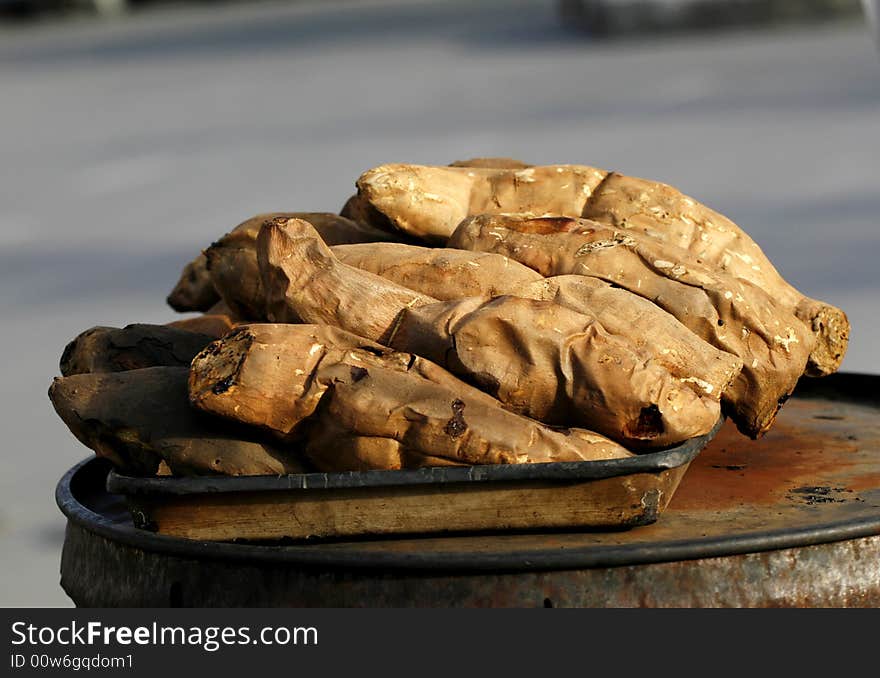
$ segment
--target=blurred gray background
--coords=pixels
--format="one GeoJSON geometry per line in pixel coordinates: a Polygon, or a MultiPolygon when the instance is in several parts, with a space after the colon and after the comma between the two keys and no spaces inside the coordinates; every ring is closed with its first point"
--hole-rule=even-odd
{"type": "Polygon", "coordinates": [[[91,454],[70,435],[45,396],[65,343],[88,326],[174,320],[164,301],[183,264],[217,237],[254,213],[274,210],[339,211],[361,171],[384,162],[444,163],[478,155],[509,155],[535,163],[584,163],[665,181],[732,217],[757,240],[785,276],[803,291],[846,309],[854,330],[844,370],[880,373],[877,263],[880,246],[880,58],[861,14],[703,30],[661,30],[606,24],[605,36],[585,25],[582,6],[537,0],[449,2],[359,0],[350,2],[294,2],[154,4],[125,13],[105,2],[112,21],[84,13],[0,21],[0,306],[3,366],[0,395],[4,444],[0,460],[0,606],[69,606],[57,574],[65,521],[53,502],[54,484],[72,464],[91,454]]]}

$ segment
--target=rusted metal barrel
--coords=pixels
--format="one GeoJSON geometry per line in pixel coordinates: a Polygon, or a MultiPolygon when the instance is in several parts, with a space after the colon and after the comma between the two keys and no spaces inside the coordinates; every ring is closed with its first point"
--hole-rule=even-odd
{"type": "Polygon", "coordinates": [[[213,543],[171,538],[136,529],[121,498],[105,492],[107,465],[95,458],[73,468],[60,482],[55,495],[68,523],[61,565],[62,587],[78,606],[396,606],[756,607],[761,606],[837,607],[880,606],[880,376],[841,374],[802,382],[770,433],[760,441],[748,441],[728,424],[691,465],[669,507],[656,523],[625,531],[483,535],[293,544],[213,543]]]}

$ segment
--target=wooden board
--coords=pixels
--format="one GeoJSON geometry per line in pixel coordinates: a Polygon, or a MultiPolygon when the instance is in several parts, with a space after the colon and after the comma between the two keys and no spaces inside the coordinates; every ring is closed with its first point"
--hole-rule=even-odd
{"type": "Polygon", "coordinates": [[[173,495],[148,495],[129,498],[130,510],[140,526],[171,536],[210,541],[242,539],[255,540],[373,535],[578,528],[620,528],[653,523],[669,502],[689,464],[664,471],[573,482],[536,481],[353,488],[173,495]]]}

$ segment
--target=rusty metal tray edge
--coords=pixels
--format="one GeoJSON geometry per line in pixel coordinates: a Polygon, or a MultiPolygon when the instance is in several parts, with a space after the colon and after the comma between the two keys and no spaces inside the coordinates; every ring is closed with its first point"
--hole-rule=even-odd
{"type": "Polygon", "coordinates": [[[133,477],[110,470],[105,486],[108,492],[129,495],[182,495],[215,493],[393,487],[420,485],[447,485],[455,483],[487,483],[521,481],[564,482],[596,480],[640,473],[658,473],[677,468],[691,462],[719,431],[724,421],[722,416],[709,433],[693,438],[673,447],[624,459],[576,462],[552,462],[546,463],[433,467],[405,470],[383,470],[352,472],[293,474],[266,476],[133,477]]]}

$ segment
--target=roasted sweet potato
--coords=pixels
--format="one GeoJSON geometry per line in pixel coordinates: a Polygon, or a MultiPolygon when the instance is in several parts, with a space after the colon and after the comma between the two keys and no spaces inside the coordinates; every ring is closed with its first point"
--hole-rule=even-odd
{"type": "Polygon", "coordinates": [[[265,320],[265,296],[256,259],[255,242],[260,226],[267,220],[285,220],[291,218],[304,219],[311,224],[324,242],[330,245],[389,240],[394,236],[330,213],[278,213],[258,215],[244,222],[206,250],[210,273],[214,286],[236,314],[244,318],[265,320]]]}
{"type": "Polygon", "coordinates": [[[340,245],[331,248],[334,255],[343,263],[375,274],[413,290],[427,294],[438,300],[448,300],[471,296],[483,296],[492,297],[510,293],[526,283],[542,280],[542,276],[531,269],[509,258],[489,253],[481,253],[445,248],[429,248],[397,243],[371,243],[365,244],[340,245]]]}
{"type": "Polygon", "coordinates": [[[94,327],[81,333],[66,346],[60,361],[60,371],[63,376],[85,373],[116,372],[158,366],[174,366],[189,367],[193,357],[216,337],[167,326],[143,324],[132,324],[123,328],[103,327],[94,327]]]}
{"type": "Polygon", "coordinates": [[[532,166],[523,168],[497,167],[489,163],[454,167],[395,164],[379,166],[364,173],[357,181],[359,196],[392,226],[434,244],[442,244],[465,217],[481,214],[523,214],[531,216],[585,217],[615,228],[635,231],[689,251],[701,264],[744,279],[767,292],[804,322],[816,336],[807,367],[807,375],[820,376],[837,371],[846,352],[850,327],[843,310],[804,295],[781,276],[757,244],[735,223],[668,185],[582,165],[532,166]]]}
{"type": "Polygon", "coordinates": [[[668,245],[636,232],[613,230],[587,220],[484,215],[468,219],[460,225],[449,243],[455,247],[493,252],[510,256],[546,276],[575,274],[598,277],[646,298],[670,313],[700,337],[720,349],[738,356],[743,361],[743,368],[733,385],[723,393],[732,417],[742,432],[753,437],[761,436],[772,424],[780,406],[790,395],[803,372],[815,338],[808,328],[785,306],[749,282],[699,264],[688,251],[668,245]],[[561,227],[560,221],[572,222],[561,227]]]}
{"type": "Polygon", "coordinates": [[[352,470],[356,468],[399,468],[437,463],[472,464],[524,463],[624,458],[631,453],[601,436],[583,431],[574,433],[557,431],[503,409],[497,401],[416,356],[391,350],[327,325],[287,325],[257,324],[244,326],[202,351],[193,362],[189,382],[190,401],[199,409],[272,431],[285,439],[302,434],[308,442],[306,450],[312,462],[324,470],[352,470]],[[346,442],[340,451],[333,442],[339,435],[346,442]]]}
{"type": "Polygon", "coordinates": [[[341,263],[308,222],[294,218],[272,220],[264,224],[257,241],[257,254],[266,300],[266,317],[271,322],[289,323],[293,322],[324,323],[342,328],[369,339],[381,342],[391,334],[402,308],[414,305],[434,303],[436,299],[392,283],[371,273],[341,263]]]}
{"type": "MultiPolygon", "coordinates": [[[[386,232],[395,232],[396,229],[392,221],[379,211],[363,196],[359,194],[355,194],[348,199],[340,211],[340,215],[359,223],[365,224],[386,232]]],[[[524,169],[532,166],[516,159],[501,157],[477,157],[465,160],[458,160],[450,163],[449,167],[470,168],[524,169]]],[[[411,237],[401,231],[397,231],[400,241],[408,241],[413,240],[415,245],[419,240],[411,237]]]]}
{"type": "Polygon", "coordinates": [[[178,281],[166,299],[168,305],[178,312],[202,312],[206,311],[220,300],[220,296],[214,288],[207,267],[207,258],[203,252],[185,265],[178,281]]]}
{"type": "Polygon", "coordinates": [[[109,458],[120,470],[139,475],[155,475],[163,460],[175,475],[193,475],[210,474],[239,475],[279,474],[302,472],[305,468],[294,450],[283,451],[250,430],[201,413],[189,406],[187,384],[189,369],[185,367],[152,367],[121,372],[81,374],[55,379],[49,390],[49,396],[57,413],[76,437],[99,456],[109,458]]]}
{"type": "Polygon", "coordinates": [[[596,319],[550,302],[504,296],[488,301],[480,296],[442,303],[365,271],[340,263],[307,222],[299,220],[265,224],[258,238],[258,256],[268,300],[269,318],[282,323],[291,315],[307,322],[330,324],[383,344],[433,360],[500,399],[509,409],[550,424],[579,426],[596,431],[628,446],[663,446],[711,431],[720,413],[717,401],[672,375],[665,366],[626,337],[609,334],[596,319]]]}
{"type": "Polygon", "coordinates": [[[371,169],[361,175],[356,183],[360,197],[385,217],[393,227],[433,245],[443,245],[461,221],[471,215],[486,213],[579,214],[592,191],[604,179],[606,172],[597,168],[575,165],[546,166],[511,169],[488,167],[445,167],[397,164],[388,164],[371,169]]]}
{"type": "Polygon", "coordinates": [[[226,315],[205,313],[201,315],[168,322],[166,326],[209,335],[213,338],[219,338],[235,327],[235,321],[226,315]]]}
{"type": "Polygon", "coordinates": [[[179,319],[166,323],[166,326],[203,334],[218,338],[227,333],[243,320],[236,316],[222,299],[208,309],[204,314],[179,319]]]}
{"type": "Polygon", "coordinates": [[[843,311],[827,303],[807,297],[786,281],[751,237],[731,220],[666,184],[610,172],[596,189],[582,211],[582,216],[615,228],[636,231],[686,250],[707,267],[717,269],[748,281],[767,292],[780,304],[792,310],[813,332],[817,338],[807,366],[807,375],[822,376],[837,371],[846,351],[850,329],[848,319],[843,311]]]}
{"type": "Polygon", "coordinates": [[[733,385],[743,366],[742,360],[731,353],[718,349],[699,337],[672,315],[650,301],[598,278],[579,275],[561,275],[527,283],[512,291],[514,295],[526,298],[550,300],[557,304],[581,313],[594,315],[609,333],[632,338],[637,347],[646,351],[674,375],[700,392],[717,400],[733,385]]]}
{"type": "Polygon", "coordinates": [[[323,212],[280,212],[260,214],[244,221],[185,266],[180,279],[168,298],[168,302],[176,311],[206,311],[222,298],[236,316],[248,319],[263,319],[262,294],[254,253],[254,242],[260,226],[267,218],[300,218],[308,220],[329,245],[393,240],[395,236],[387,232],[380,231],[364,223],[358,223],[336,214],[323,212]]]}
{"type": "Polygon", "coordinates": [[[332,246],[331,251],[342,262],[376,274],[410,289],[445,301],[474,296],[496,297],[508,294],[529,299],[550,301],[588,316],[595,316],[609,333],[630,338],[678,377],[695,388],[717,400],[742,369],[742,361],[734,355],[717,349],[698,337],[673,316],[649,301],[599,279],[582,276],[560,276],[546,279],[535,271],[504,256],[447,248],[429,248],[393,243],[332,246]]]}

